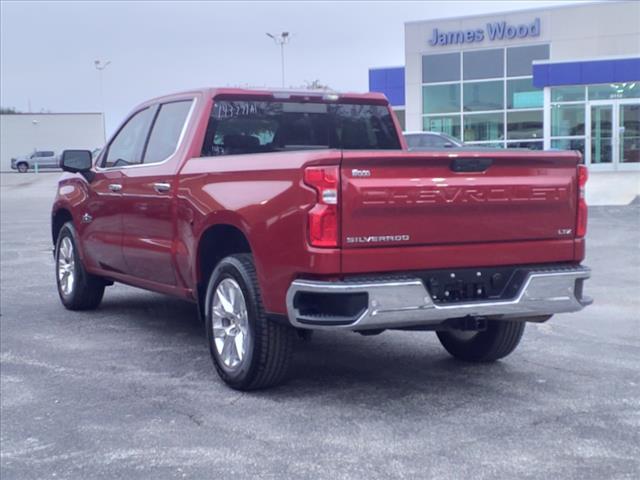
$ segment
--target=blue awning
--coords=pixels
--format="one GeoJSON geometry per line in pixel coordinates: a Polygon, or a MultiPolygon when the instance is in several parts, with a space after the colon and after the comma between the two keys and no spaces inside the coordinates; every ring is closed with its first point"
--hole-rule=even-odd
{"type": "Polygon", "coordinates": [[[369,70],[369,92],[379,92],[385,94],[392,106],[401,106],[405,105],[405,71],[404,67],[393,67],[389,68],[377,68],[369,70]]]}
{"type": "Polygon", "coordinates": [[[549,86],[572,85],[581,85],[640,81],[640,58],[609,59],[580,61],[533,63],[533,85],[539,88],[549,86]]]}

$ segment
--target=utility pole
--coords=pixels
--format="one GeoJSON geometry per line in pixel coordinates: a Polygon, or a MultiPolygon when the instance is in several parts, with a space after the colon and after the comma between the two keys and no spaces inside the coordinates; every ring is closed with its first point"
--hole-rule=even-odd
{"type": "Polygon", "coordinates": [[[33,131],[33,135],[34,151],[35,153],[38,149],[38,126],[41,122],[33,118],[32,123],[33,127],[34,127],[33,131]]]}
{"type": "Polygon", "coordinates": [[[104,103],[103,84],[103,72],[106,67],[110,65],[111,61],[107,61],[95,60],[94,65],[98,72],[99,80],[99,91],[101,106],[101,112],[103,116],[103,131],[104,143],[106,143],[106,115],[104,103]]]}
{"type": "MultiPolygon", "coordinates": [[[[33,133],[34,152],[35,154],[38,150],[38,126],[41,122],[35,119],[32,119],[32,124],[34,128],[33,133]]],[[[39,173],[39,169],[38,158],[36,155],[34,163],[34,171],[37,175],[39,173]]]]}
{"type": "Polygon", "coordinates": [[[281,54],[281,66],[282,86],[284,89],[285,85],[285,72],[284,49],[284,45],[289,42],[289,32],[283,32],[278,35],[274,35],[270,33],[266,33],[267,36],[273,39],[276,44],[280,46],[281,54]]]}

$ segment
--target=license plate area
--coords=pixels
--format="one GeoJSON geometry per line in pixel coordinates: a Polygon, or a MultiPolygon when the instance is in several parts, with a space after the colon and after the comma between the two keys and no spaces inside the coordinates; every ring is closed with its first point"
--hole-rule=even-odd
{"type": "Polygon", "coordinates": [[[527,276],[527,270],[514,267],[489,267],[487,268],[452,269],[423,272],[420,276],[431,297],[432,301],[436,304],[466,303],[475,301],[508,300],[516,296],[527,276]]]}

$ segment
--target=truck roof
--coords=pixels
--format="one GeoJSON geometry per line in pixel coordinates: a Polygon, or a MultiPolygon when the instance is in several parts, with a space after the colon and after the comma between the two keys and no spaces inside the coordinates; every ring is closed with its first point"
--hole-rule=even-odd
{"type": "Polygon", "coordinates": [[[387,105],[388,101],[384,94],[375,92],[360,93],[350,92],[339,92],[331,90],[326,91],[301,89],[248,88],[220,87],[222,88],[211,87],[207,88],[200,88],[183,91],[157,97],[144,102],[145,104],[174,99],[178,97],[183,97],[187,95],[200,94],[204,96],[214,97],[224,95],[232,96],[255,97],[281,99],[317,99],[324,98],[331,101],[336,101],[343,100],[359,102],[368,102],[387,105]]]}

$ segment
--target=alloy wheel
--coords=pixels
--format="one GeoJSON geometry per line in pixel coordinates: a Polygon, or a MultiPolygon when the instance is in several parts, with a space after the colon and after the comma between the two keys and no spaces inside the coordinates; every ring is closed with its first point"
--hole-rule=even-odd
{"type": "Polygon", "coordinates": [[[73,243],[69,237],[64,237],[60,243],[57,260],[58,265],[57,266],[59,284],[62,292],[65,296],[69,296],[73,291],[75,280],[75,264],[73,243]]]}
{"type": "Polygon", "coordinates": [[[238,283],[233,278],[225,278],[218,285],[215,291],[211,308],[213,337],[217,353],[224,366],[230,369],[236,369],[242,364],[247,350],[249,335],[249,326],[246,302],[242,291],[238,283]]]}

